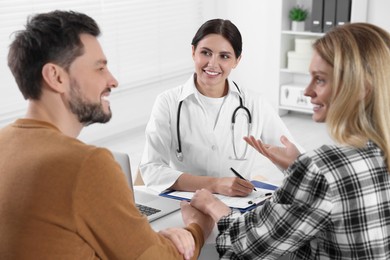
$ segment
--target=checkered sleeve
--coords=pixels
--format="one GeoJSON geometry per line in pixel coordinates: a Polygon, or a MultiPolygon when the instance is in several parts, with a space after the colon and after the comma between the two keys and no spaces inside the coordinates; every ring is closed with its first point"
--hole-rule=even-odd
{"type": "Polygon", "coordinates": [[[310,157],[303,155],[287,170],[287,177],[281,187],[275,192],[274,197],[271,201],[267,201],[264,205],[241,215],[239,212],[233,212],[229,215],[221,219],[218,223],[219,234],[217,238],[217,250],[221,259],[277,259],[282,255],[308,246],[309,241],[319,234],[330,222],[330,215],[332,208],[332,202],[328,191],[329,187],[327,181],[319,171],[318,167],[313,163],[310,157]]]}

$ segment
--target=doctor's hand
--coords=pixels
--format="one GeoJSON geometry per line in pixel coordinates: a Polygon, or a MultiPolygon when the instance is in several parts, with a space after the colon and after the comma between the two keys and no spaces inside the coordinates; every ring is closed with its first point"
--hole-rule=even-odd
{"type": "Polygon", "coordinates": [[[247,196],[253,191],[254,187],[254,185],[250,182],[246,180],[241,179],[237,177],[223,177],[221,178],[216,178],[215,183],[213,188],[213,192],[216,193],[228,196],[238,196],[243,197],[247,196]]]}
{"type": "Polygon", "coordinates": [[[225,204],[216,197],[209,191],[205,189],[200,189],[202,190],[197,190],[191,200],[190,204],[194,207],[206,214],[210,216],[211,216],[214,221],[214,222],[218,222],[222,217],[228,215],[231,211],[231,209],[225,204]]]}
{"type": "Polygon", "coordinates": [[[244,140],[255,149],[264,156],[271,160],[275,165],[284,170],[288,168],[300,154],[300,153],[296,146],[292,143],[284,136],[281,137],[280,140],[285,147],[281,147],[265,144],[260,141],[255,139],[255,137],[252,136],[248,137],[244,137],[244,140]]]}

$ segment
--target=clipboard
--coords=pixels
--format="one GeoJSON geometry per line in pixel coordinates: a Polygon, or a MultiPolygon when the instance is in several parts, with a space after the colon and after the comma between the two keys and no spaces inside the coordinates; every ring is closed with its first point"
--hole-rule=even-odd
{"type": "MultiPolygon", "coordinates": [[[[248,197],[231,197],[218,194],[214,194],[215,196],[231,208],[239,210],[241,212],[245,212],[251,210],[256,207],[263,204],[265,201],[271,197],[273,192],[279,187],[277,186],[266,182],[256,181],[255,180],[250,182],[257,188],[257,191],[253,191],[248,197]]],[[[195,192],[186,192],[171,190],[169,190],[159,194],[161,196],[173,199],[190,201],[195,192]]]]}
{"type": "Polygon", "coordinates": [[[265,182],[263,182],[254,180],[250,182],[256,187],[256,188],[268,190],[275,191],[278,187],[278,186],[265,182]]]}

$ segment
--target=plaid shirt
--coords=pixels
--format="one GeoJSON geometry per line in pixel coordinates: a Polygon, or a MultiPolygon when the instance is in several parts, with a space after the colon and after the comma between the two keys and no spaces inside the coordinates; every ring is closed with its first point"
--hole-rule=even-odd
{"type": "Polygon", "coordinates": [[[390,259],[390,177],[380,149],[373,142],[368,142],[364,148],[358,149],[350,147],[324,146],[314,151],[300,156],[286,171],[287,176],[282,186],[275,192],[273,200],[267,201],[264,205],[242,215],[236,211],[218,221],[219,234],[217,238],[217,249],[222,259],[277,259],[280,255],[290,253],[299,259],[390,259]]]}

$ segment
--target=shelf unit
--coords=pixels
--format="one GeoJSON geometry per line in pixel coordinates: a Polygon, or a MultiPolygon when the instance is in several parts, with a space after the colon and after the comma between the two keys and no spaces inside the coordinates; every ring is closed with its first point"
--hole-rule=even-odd
{"type": "Polygon", "coordinates": [[[304,96],[303,94],[305,87],[310,83],[310,77],[307,66],[307,71],[302,70],[295,71],[288,68],[288,51],[295,51],[295,39],[315,39],[323,36],[323,33],[316,33],[310,32],[310,15],[305,22],[305,31],[291,31],[291,22],[288,17],[289,10],[296,5],[301,5],[310,12],[312,4],[312,0],[290,0],[288,1],[282,1],[282,19],[280,35],[280,54],[279,77],[279,114],[284,114],[290,111],[295,111],[305,113],[312,113],[312,107],[310,102],[310,98],[304,96]]]}
{"type": "MultiPolygon", "coordinates": [[[[323,36],[325,33],[318,33],[310,32],[311,26],[311,19],[310,14],[312,7],[312,0],[282,0],[282,17],[280,35],[280,53],[278,89],[279,103],[279,114],[281,115],[286,113],[289,111],[294,111],[306,113],[313,113],[313,112],[310,102],[310,98],[304,97],[303,92],[306,87],[310,82],[310,77],[307,67],[307,72],[288,70],[288,51],[295,51],[295,39],[316,39],[323,36]],[[290,9],[297,5],[302,6],[309,11],[309,15],[305,22],[305,31],[301,32],[295,31],[291,31],[291,22],[288,16],[290,9]],[[286,95],[290,95],[290,99],[288,104],[286,104],[286,95]],[[292,87],[290,91],[286,91],[286,85],[292,87]]],[[[367,7],[368,0],[352,0],[351,17],[351,22],[362,22],[366,21],[367,7]]]]}
{"type": "Polygon", "coordinates": [[[281,33],[281,45],[280,56],[281,56],[279,76],[280,79],[279,84],[279,110],[285,110],[282,113],[290,110],[307,113],[312,113],[312,107],[310,102],[310,98],[304,96],[303,94],[304,90],[310,81],[310,77],[308,69],[309,58],[307,61],[307,70],[293,70],[288,68],[288,52],[295,49],[295,39],[307,39],[314,40],[322,36],[324,33],[298,32],[283,30],[281,33]],[[287,100],[286,95],[290,95],[287,100]]]}

